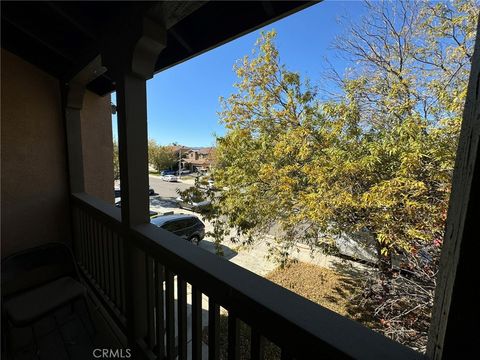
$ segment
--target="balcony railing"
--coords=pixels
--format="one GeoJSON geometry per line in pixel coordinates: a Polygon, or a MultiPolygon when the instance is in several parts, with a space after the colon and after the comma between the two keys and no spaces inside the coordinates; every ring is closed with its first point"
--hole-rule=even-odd
{"type": "Polygon", "coordinates": [[[134,321],[143,320],[145,332],[138,332],[133,342],[141,352],[151,359],[187,359],[187,329],[190,321],[193,359],[201,359],[202,349],[202,326],[208,326],[208,353],[210,359],[219,359],[220,306],[228,311],[228,359],[239,359],[239,321],[246,323],[251,329],[251,359],[263,359],[265,337],[281,349],[281,359],[420,359],[424,356],[353,321],[339,315],[234,264],[178,238],[174,235],[150,224],[146,224],[129,229],[122,225],[118,209],[86,194],[72,194],[75,239],[74,248],[79,265],[90,285],[101,299],[109,314],[126,334],[133,333],[131,328],[134,321]],[[145,291],[141,301],[132,302],[128,289],[134,289],[129,282],[138,281],[140,273],[145,291]],[[143,261],[142,266],[132,270],[130,257],[133,250],[139,252],[143,261]],[[204,295],[208,296],[208,324],[202,324],[202,299],[204,295]],[[131,308],[136,308],[135,316],[141,315],[144,319],[130,319],[131,308]],[[192,306],[192,317],[187,318],[187,306],[192,306]],[[191,300],[188,304],[187,287],[191,288],[191,300]]]}

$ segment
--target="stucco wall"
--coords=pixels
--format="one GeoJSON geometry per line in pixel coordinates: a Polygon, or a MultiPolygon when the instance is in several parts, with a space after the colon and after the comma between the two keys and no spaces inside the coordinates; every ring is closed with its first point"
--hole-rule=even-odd
{"type": "Polygon", "coordinates": [[[91,92],[87,91],[84,98],[83,108],[81,113],[83,154],[84,162],[85,191],[90,194],[100,198],[112,204],[114,200],[113,189],[113,153],[112,130],[111,105],[110,96],[101,97],[91,92]]]}
{"type": "Polygon", "coordinates": [[[70,217],[68,197],[68,183],[65,132],[61,111],[60,89],[58,80],[12,54],[2,49],[1,54],[1,239],[2,257],[15,251],[51,241],[68,241],[70,237],[70,217]]]}
{"type": "MultiPolygon", "coordinates": [[[[1,248],[3,257],[13,252],[51,241],[64,241],[69,242],[71,238],[67,154],[64,120],[61,107],[60,85],[58,80],[2,48],[1,54],[1,248]]],[[[86,192],[113,204],[113,189],[112,134],[110,96],[100,97],[93,93],[87,91],[81,116],[82,126],[82,144],[86,192]]]]}

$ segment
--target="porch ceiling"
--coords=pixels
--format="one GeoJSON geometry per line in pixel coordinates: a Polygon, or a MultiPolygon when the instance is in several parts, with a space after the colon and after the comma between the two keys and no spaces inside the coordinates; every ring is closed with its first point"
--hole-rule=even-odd
{"type": "MultiPolygon", "coordinates": [[[[167,47],[158,58],[155,69],[158,72],[224,43],[232,39],[315,3],[310,1],[182,1],[136,2],[26,2],[1,1],[2,47],[32,63],[52,75],[66,82],[98,55],[102,37],[111,25],[125,17],[142,16],[148,11],[164,23],[167,29],[167,47]]],[[[102,96],[116,89],[108,71],[87,85],[89,89],[102,96]]]]}

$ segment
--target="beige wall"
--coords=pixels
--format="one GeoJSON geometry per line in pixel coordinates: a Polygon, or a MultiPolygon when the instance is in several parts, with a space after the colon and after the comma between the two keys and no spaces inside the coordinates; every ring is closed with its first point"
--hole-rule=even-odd
{"type": "Polygon", "coordinates": [[[65,133],[61,110],[61,103],[59,81],[16,56],[2,49],[1,54],[1,234],[2,257],[21,249],[52,241],[68,241],[70,237],[70,216],[68,198],[68,182],[65,133]]]}
{"type": "Polygon", "coordinates": [[[90,194],[100,198],[112,204],[114,200],[113,189],[113,153],[112,130],[111,105],[110,96],[101,97],[91,92],[87,91],[84,98],[83,108],[81,113],[83,154],[84,161],[85,191],[90,194]]]}
{"type": "MultiPolygon", "coordinates": [[[[58,80],[18,57],[2,49],[1,57],[1,248],[3,257],[13,252],[51,241],[71,241],[70,223],[69,190],[65,129],[61,106],[60,85],[58,80]]],[[[87,91],[81,116],[82,120],[82,144],[86,192],[113,204],[113,185],[112,136],[110,96],[100,97],[93,93],[87,91]]]]}

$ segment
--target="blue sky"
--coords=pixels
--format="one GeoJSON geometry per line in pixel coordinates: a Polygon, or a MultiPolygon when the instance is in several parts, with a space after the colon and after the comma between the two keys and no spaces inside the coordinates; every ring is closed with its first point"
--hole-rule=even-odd
{"type": "MultiPolygon", "coordinates": [[[[348,15],[353,22],[364,13],[362,3],[358,1],[337,1],[327,0],[251,33],[156,75],[147,82],[148,116],[148,136],[163,145],[175,142],[189,146],[214,146],[215,139],[214,134],[223,135],[225,130],[218,120],[217,113],[220,109],[219,96],[227,97],[235,91],[233,85],[237,79],[233,71],[235,61],[250,53],[261,31],[277,30],[276,44],[279,50],[281,62],[285,64],[288,69],[309,77],[314,84],[319,84],[321,74],[325,67],[325,57],[342,74],[347,64],[337,57],[331,47],[334,37],[345,32],[338,20],[339,16],[348,15]]],[[[114,115],[114,137],[117,137],[116,120],[114,115]]]]}

